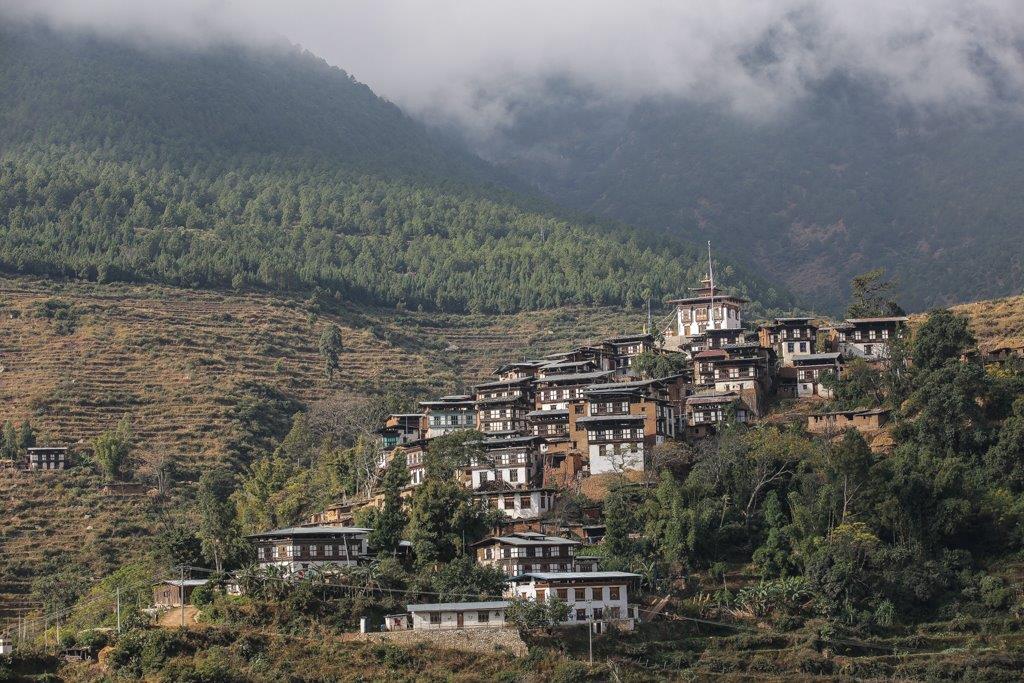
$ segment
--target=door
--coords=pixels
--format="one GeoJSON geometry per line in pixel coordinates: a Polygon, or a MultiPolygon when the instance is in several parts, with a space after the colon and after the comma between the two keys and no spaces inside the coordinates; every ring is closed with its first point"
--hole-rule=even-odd
{"type": "Polygon", "coordinates": [[[458,612],[457,615],[457,628],[463,628],[464,626],[464,615],[462,612],[458,612]]]}

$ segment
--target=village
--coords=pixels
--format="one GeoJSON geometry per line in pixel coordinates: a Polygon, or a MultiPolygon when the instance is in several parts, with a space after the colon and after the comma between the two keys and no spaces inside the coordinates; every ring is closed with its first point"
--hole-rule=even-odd
{"type": "MultiPolygon", "coordinates": [[[[433,440],[463,431],[479,433],[476,451],[457,467],[455,475],[479,506],[503,512],[492,535],[470,546],[478,565],[499,568],[507,576],[505,592],[485,600],[407,604],[404,613],[386,615],[382,623],[361,623],[362,631],[428,631],[511,627],[507,612],[513,602],[565,604],[557,619],[569,625],[588,624],[595,636],[611,628],[631,630],[642,617],[657,615],[635,602],[640,576],[633,572],[603,570],[600,558],[587,554],[586,548],[602,540],[606,528],[596,507],[585,521],[567,525],[548,519],[564,492],[603,477],[638,479],[655,466],[658,453],[676,443],[696,443],[713,435],[725,424],[753,424],[765,417],[771,404],[781,398],[806,403],[806,431],[819,435],[838,435],[851,428],[874,435],[885,425],[889,411],[878,408],[825,412],[813,408],[830,397],[848,362],[885,363],[893,342],[902,339],[908,325],[906,316],[859,318],[827,324],[811,316],[774,318],[748,330],[743,324],[743,299],[714,286],[711,273],[689,297],[669,301],[673,314],[664,329],[614,337],[538,358],[506,361],[495,369],[492,380],[475,385],[472,392],[420,401],[418,412],[391,414],[378,430],[378,468],[383,473],[400,452],[409,476],[401,495],[407,499],[426,479],[427,455],[433,440]]],[[[373,530],[353,524],[359,510],[383,505],[382,494],[346,499],[313,515],[303,524],[249,535],[258,569],[288,580],[368,563],[377,553],[368,540],[373,530]]],[[[194,591],[208,582],[190,569],[160,582],[153,589],[153,612],[183,610],[194,591]]],[[[23,463],[6,462],[5,466],[41,470],[62,470],[72,461],[66,446],[31,446],[23,463]]],[[[228,592],[243,592],[237,581],[228,581],[228,592]]],[[[411,553],[411,544],[403,541],[397,552],[411,553]]],[[[10,651],[9,637],[0,646],[10,651]]]]}

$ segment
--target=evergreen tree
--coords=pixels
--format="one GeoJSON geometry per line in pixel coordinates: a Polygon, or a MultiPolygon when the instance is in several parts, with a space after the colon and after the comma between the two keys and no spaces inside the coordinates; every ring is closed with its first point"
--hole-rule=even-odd
{"type": "Polygon", "coordinates": [[[18,456],[18,434],[13,424],[9,421],[5,421],[2,430],[2,444],[0,444],[0,450],[2,450],[2,457],[5,459],[16,459],[18,456]]]}
{"type": "Polygon", "coordinates": [[[200,478],[197,497],[197,506],[201,517],[198,532],[204,557],[219,572],[239,555],[241,541],[236,524],[236,510],[231,495],[234,489],[234,479],[230,473],[220,467],[205,471],[200,478]]]}
{"type": "Polygon", "coordinates": [[[409,482],[409,475],[404,451],[400,448],[395,451],[387,467],[381,484],[384,498],[383,505],[375,517],[373,529],[369,536],[369,545],[379,552],[392,552],[397,549],[408,521],[408,515],[404,512],[401,491],[409,482]]]}
{"type": "Polygon", "coordinates": [[[325,363],[325,374],[328,379],[332,379],[334,374],[340,367],[339,360],[339,356],[342,350],[342,338],[340,330],[337,326],[332,324],[325,328],[321,335],[319,343],[319,352],[325,363]]]}
{"type": "Polygon", "coordinates": [[[18,437],[18,449],[23,452],[29,448],[35,447],[36,443],[36,437],[35,432],[28,420],[24,420],[20,425],[18,437]]]}
{"type": "Polygon", "coordinates": [[[609,492],[604,504],[604,519],[606,528],[604,542],[611,556],[622,559],[629,558],[632,552],[633,544],[629,537],[630,529],[630,514],[629,507],[621,490],[617,489],[609,492]]]}
{"type": "Polygon", "coordinates": [[[896,316],[905,314],[894,298],[895,281],[884,279],[885,273],[884,268],[877,268],[854,278],[851,284],[851,299],[846,312],[847,318],[862,318],[896,316]]]}

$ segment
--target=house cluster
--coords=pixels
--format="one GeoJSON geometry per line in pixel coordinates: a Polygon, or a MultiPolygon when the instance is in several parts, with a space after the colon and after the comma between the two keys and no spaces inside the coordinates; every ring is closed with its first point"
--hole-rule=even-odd
{"type": "MultiPolygon", "coordinates": [[[[479,564],[500,569],[508,577],[503,598],[485,601],[409,604],[405,613],[386,616],[384,626],[388,630],[431,630],[507,626],[506,612],[514,598],[522,598],[541,604],[558,598],[568,606],[567,623],[589,623],[598,634],[611,625],[626,629],[633,628],[638,618],[638,609],[629,603],[629,591],[635,587],[640,575],[626,572],[599,570],[596,558],[578,554],[580,540],[531,531],[514,531],[495,535],[473,544],[472,549],[479,564]]],[[[375,554],[367,542],[371,529],[349,526],[311,525],[278,529],[249,536],[256,548],[258,565],[262,568],[274,567],[284,576],[301,576],[312,570],[356,565],[369,562],[375,554]]],[[[187,582],[183,588],[179,582],[168,581],[155,588],[154,599],[158,606],[180,604],[182,590],[188,591],[203,582],[187,582]]]]}
{"type": "Polygon", "coordinates": [[[675,439],[697,439],[713,434],[723,421],[750,422],[763,416],[770,395],[795,398],[832,397],[827,377],[841,377],[847,361],[855,357],[878,363],[888,356],[891,342],[904,334],[906,317],[854,318],[824,326],[810,316],[776,318],[748,331],[742,321],[744,298],[721,291],[708,279],[688,297],[674,300],[673,322],[656,337],[651,332],[611,338],[539,358],[507,362],[495,369],[491,380],[473,386],[471,392],[420,402],[418,412],[392,415],[380,431],[383,467],[396,447],[403,447],[410,473],[409,487],[420,485],[426,475],[424,455],[432,439],[457,431],[475,429],[483,434],[482,453],[468,458],[459,476],[483,503],[501,508],[513,519],[538,517],[550,508],[556,490],[581,477],[625,470],[645,470],[656,446],[675,439]],[[635,360],[643,353],[671,356],[678,373],[653,380],[640,376],[635,360]]]}
{"type": "MultiPolygon", "coordinates": [[[[392,414],[379,431],[382,470],[401,448],[410,474],[405,494],[413,492],[426,478],[426,457],[431,441],[460,430],[476,430],[484,436],[468,453],[455,474],[481,505],[503,510],[506,519],[491,537],[472,545],[478,563],[499,568],[508,576],[505,594],[486,601],[410,604],[404,614],[387,616],[387,629],[436,629],[504,626],[511,599],[526,598],[540,603],[558,598],[569,606],[567,621],[592,623],[597,631],[612,623],[632,627],[638,615],[627,599],[638,575],[601,570],[596,558],[578,554],[580,546],[599,539],[604,530],[599,523],[551,531],[544,520],[561,490],[584,477],[649,468],[654,450],[669,440],[698,439],[714,433],[726,421],[750,422],[762,416],[771,395],[799,398],[828,397],[827,375],[841,376],[846,362],[853,357],[875,362],[886,359],[892,341],[903,336],[907,318],[895,317],[847,320],[827,327],[810,317],[777,318],[748,331],[742,324],[744,299],[718,290],[708,278],[689,298],[674,300],[672,323],[657,336],[651,332],[615,337],[541,357],[504,363],[470,391],[421,402],[416,413],[392,414]],[[641,353],[651,360],[663,355],[675,373],[654,379],[642,376],[641,353]]],[[[352,525],[356,508],[374,501],[340,503],[312,516],[307,525],[273,530],[251,536],[259,565],[297,576],[317,567],[358,565],[375,555],[368,543],[370,530],[352,525]]],[[[883,411],[821,414],[808,428],[822,433],[841,426],[866,429],[885,422],[883,411]]]]}

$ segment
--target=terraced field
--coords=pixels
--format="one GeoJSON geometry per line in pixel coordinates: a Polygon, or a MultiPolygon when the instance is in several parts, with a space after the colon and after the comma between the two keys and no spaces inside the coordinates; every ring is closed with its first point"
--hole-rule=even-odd
{"type": "MultiPolygon", "coordinates": [[[[393,389],[421,397],[456,390],[484,377],[502,360],[553,351],[564,346],[639,328],[643,317],[638,311],[565,309],[507,316],[461,316],[339,307],[335,313],[313,312],[308,302],[268,295],[223,293],[156,287],[62,283],[20,278],[0,278],[0,421],[29,419],[42,432],[38,442],[76,444],[86,453],[92,438],[128,414],[137,439],[134,451],[140,479],[148,483],[146,463],[168,456],[189,473],[225,456],[233,425],[230,414],[240,388],[257,383],[304,404],[333,395],[374,395],[393,389]],[[320,333],[327,323],[338,324],[343,336],[342,371],[327,381],[317,347],[320,333]]],[[[161,512],[181,502],[175,497],[158,501],[144,491],[126,495],[102,493],[102,480],[84,473],[51,474],[0,472],[0,499],[5,523],[0,535],[0,612],[24,607],[34,569],[46,558],[74,557],[98,573],[116,566],[119,554],[141,553],[161,512]]]]}

